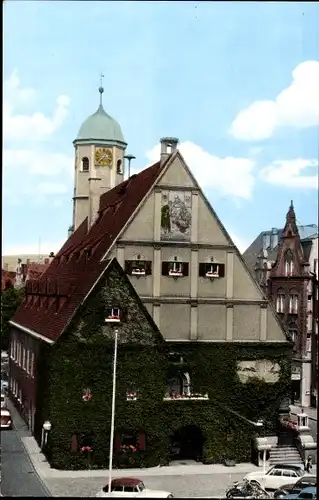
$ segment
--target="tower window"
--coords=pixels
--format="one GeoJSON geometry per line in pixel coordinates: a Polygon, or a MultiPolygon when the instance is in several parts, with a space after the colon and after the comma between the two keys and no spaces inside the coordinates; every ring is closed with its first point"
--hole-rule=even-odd
{"type": "Polygon", "coordinates": [[[82,171],[85,172],[89,171],[89,159],[87,157],[83,157],[82,160],[82,171]]]}
{"type": "Polygon", "coordinates": [[[123,172],[122,165],[122,161],[123,160],[119,159],[117,161],[117,174],[122,174],[123,172]]]}

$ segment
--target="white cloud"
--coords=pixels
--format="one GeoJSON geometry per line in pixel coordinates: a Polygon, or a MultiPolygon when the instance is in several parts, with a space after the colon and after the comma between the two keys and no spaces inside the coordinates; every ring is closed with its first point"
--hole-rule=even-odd
{"type": "Polygon", "coordinates": [[[4,149],[3,162],[5,168],[9,168],[13,170],[18,168],[29,174],[40,174],[48,177],[64,174],[69,176],[73,175],[74,157],[59,153],[52,153],[47,151],[43,151],[26,149],[4,149]]]}
{"type": "MultiPolygon", "coordinates": [[[[202,188],[210,188],[222,196],[232,196],[236,198],[249,199],[251,196],[255,181],[254,182],[253,170],[255,165],[254,161],[248,158],[226,157],[219,157],[212,155],[197,145],[189,141],[179,144],[179,149],[197,181],[202,188]]],[[[156,162],[160,157],[160,145],[157,145],[147,152],[146,156],[152,162],[156,162]]]]}
{"type": "Polygon", "coordinates": [[[266,139],[272,136],[277,128],[284,126],[290,126],[298,128],[304,128],[319,125],[319,61],[307,61],[298,65],[291,74],[293,78],[291,84],[285,89],[279,93],[275,100],[261,100],[253,102],[250,106],[239,113],[231,125],[230,132],[236,139],[247,141],[258,141],[266,139]]]}
{"type": "Polygon", "coordinates": [[[24,255],[31,255],[35,256],[40,254],[41,255],[47,255],[51,252],[57,253],[65,242],[63,241],[54,242],[46,241],[37,241],[34,243],[28,243],[26,244],[20,243],[13,245],[6,245],[4,242],[2,251],[4,256],[13,255],[21,256],[24,255]]]}
{"type": "MultiPolygon", "coordinates": [[[[244,251],[248,248],[249,244],[242,238],[231,232],[229,234],[234,243],[238,249],[239,249],[240,253],[244,253],[244,251]]],[[[227,228],[226,229],[227,231],[227,228]]]]}
{"type": "Polygon", "coordinates": [[[34,89],[28,88],[21,88],[17,70],[15,70],[4,85],[3,122],[3,132],[4,140],[21,140],[36,141],[44,139],[52,134],[61,126],[68,114],[68,108],[70,100],[68,96],[62,95],[56,99],[56,106],[51,117],[39,111],[31,114],[20,114],[19,109],[25,105],[30,105],[35,101],[36,93],[34,89]]]}
{"type": "Polygon", "coordinates": [[[318,189],[318,161],[313,159],[311,160],[296,158],[298,159],[273,161],[270,165],[265,166],[260,173],[261,177],[265,182],[282,187],[291,188],[318,189]],[[310,174],[304,173],[304,170],[309,168],[313,170],[310,174]]]}

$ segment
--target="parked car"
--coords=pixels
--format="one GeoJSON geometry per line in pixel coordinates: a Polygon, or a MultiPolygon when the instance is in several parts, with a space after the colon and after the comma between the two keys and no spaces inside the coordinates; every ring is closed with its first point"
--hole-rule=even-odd
{"type": "Polygon", "coordinates": [[[284,497],[286,499],[311,500],[316,500],[317,498],[316,487],[311,486],[304,489],[300,492],[295,494],[289,494],[284,497]]]}
{"type": "Polygon", "coordinates": [[[7,402],[7,398],[4,392],[1,392],[1,409],[6,407],[7,402]]]}
{"type": "Polygon", "coordinates": [[[300,479],[294,484],[288,484],[284,486],[275,491],[274,496],[275,499],[285,498],[287,494],[296,494],[303,490],[304,489],[311,486],[316,487],[317,485],[317,477],[313,475],[309,475],[311,476],[306,476],[300,479]]]}
{"type": "Polygon", "coordinates": [[[8,387],[9,385],[7,377],[6,378],[5,374],[1,374],[1,392],[8,392],[8,387]]]}
{"type": "Polygon", "coordinates": [[[1,429],[12,429],[12,418],[9,410],[4,408],[1,408],[1,429]]]}
{"type": "MultiPolygon", "coordinates": [[[[112,480],[111,485],[111,497],[133,498],[137,497],[156,498],[173,498],[173,495],[170,493],[165,491],[153,490],[146,488],[144,484],[140,479],[127,477],[125,478],[117,478],[112,480]]],[[[108,483],[95,495],[98,497],[109,497],[108,488],[108,483]]]]}
{"type": "Polygon", "coordinates": [[[275,490],[287,484],[294,484],[302,477],[306,475],[306,473],[303,466],[282,464],[277,464],[272,467],[265,473],[262,471],[258,471],[247,474],[244,479],[253,480],[257,480],[264,489],[275,490]]]}

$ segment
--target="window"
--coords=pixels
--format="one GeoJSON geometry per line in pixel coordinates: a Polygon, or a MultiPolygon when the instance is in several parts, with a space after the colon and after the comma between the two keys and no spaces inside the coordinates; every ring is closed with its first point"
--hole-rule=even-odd
{"type": "Polygon", "coordinates": [[[21,351],[23,352],[21,354],[22,358],[22,368],[25,369],[26,367],[26,350],[24,346],[20,346],[22,347],[21,351]]]}
{"type": "Polygon", "coordinates": [[[107,308],[106,312],[105,321],[106,322],[120,322],[121,312],[119,307],[115,306],[113,307],[107,308]]]}
{"type": "Polygon", "coordinates": [[[284,259],[285,265],[285,275],[288,277],[293,275],[294,268],[293,259],[293,254],[291,250],[289,248],[285,253],[284,259]]]}
{"type": "Polygon", "coordinates": [[[291,477],[291,476],[295,477],[293,475],[294,473],[288,470],[283,470],[282,475],[286,477],[291,477]]]}
{"type": "Polygon", "coordinates": [[[123,486],[116,485],[112,487],[112,491],[119,492],[123,492],[123,486]]]}
{"type": "Polygon", "coordinates": [[[282,293],[278,293],[276,301],[276,311],[279,313],[284,313],[285,305],[285,295],[282,293]]]}
{"type": "Polygon", "coordinates": [[[152,262],[150,261],[146,261],[139,258],[139,255],[137,260],[129,260],[125,261],[125,270],[126,274],[133,276],[138,276],[136,277],[150,275],[152,274],[152,262]]]}
{"type": "Polygon", "coordinates": [[[177,257],[175,257],[174,260],[167,262],[162,262],[162,275],[165,276],[170,276],[175,278],[188,276],[189,272],[189,264],[185,262],[181,262],[177,260],[177,257]]]}
{"type": "Polygon", "coordinates": [[[191,386],[189,373],[183,372],[184,373],[179,373],[168,381],[167,393],[166,396],[172,398],[180,396],[191,396],[191,386]]]}
{"type": "Polygon", "coordinates": [[[30,361],[30,373],[33,378],[34,376],[35,368],[34,364],[35,366],[35,357],[34,352],[31,352],[30,361]]]}
{"type": "Polygon", "coordinates": [[[311,353],[311,334],[308,334],[307,337],[306,347],[306,351],[307,353],[311,353]]]}
{"type": "Polygon", "coordinates": [[[138,493],[138,489],[133,486],[124,486],[124,492],[132,493],[137,491],[138,493]]]}
{"type": "Polygon", "coordinates": [[[117,174],[123,174],[122,164],[122,160],[120,159],[118,159],[117,162],[116,166],[117,172],[117,174]]]}
{"type": "Polygon", "coordinates": [[[288,332],[292,342],[294,343],[293,349],[295,350],[296,349],[297,333],[297,325],[294,323],[290,323],[288,327],[288,332]]]}
{"type": "Polygon", "coordinates": [[[14,358],[14,344],[15,340],[13,339],[10,344],[10,356],[13,360],[14,358]]]}
{"type": "Polygon", "coordinates": [[[289,313],[292,314],[297,314],[298,312],[298,294],[294,293],[291,293],[289,296],[289,313]]]}
{"type": "Polygon", "coordinates": [[[211,278],[219,278],[224,277],[225,273],[225,265],[220,263],[210,262],[212,263],[200,263],[199,266],[199,275],[200,277],[211,278]]]}
{"type": "Polygon", "coordinates": [[[282,475],[282,471],[277,469],[273,469],[275,470],[270,471],[269,475],[274,476],[280,476],[282,475]]]}
{"type": "Polygon", "coordinates": [[[89,170],[89,159],[87,157],[83,157],[82,160],[82,171],[84,172],[88,172],[89,170]]]}

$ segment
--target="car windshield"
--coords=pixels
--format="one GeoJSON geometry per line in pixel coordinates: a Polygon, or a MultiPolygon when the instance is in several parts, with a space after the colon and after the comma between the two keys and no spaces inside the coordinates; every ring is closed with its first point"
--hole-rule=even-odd
{"type": "Polygon", "coordinates": [[[138,486],[139,490],[142,491],[146,489],[145,485],[143,485],[145,484],[141,482],[138,486]]]}

